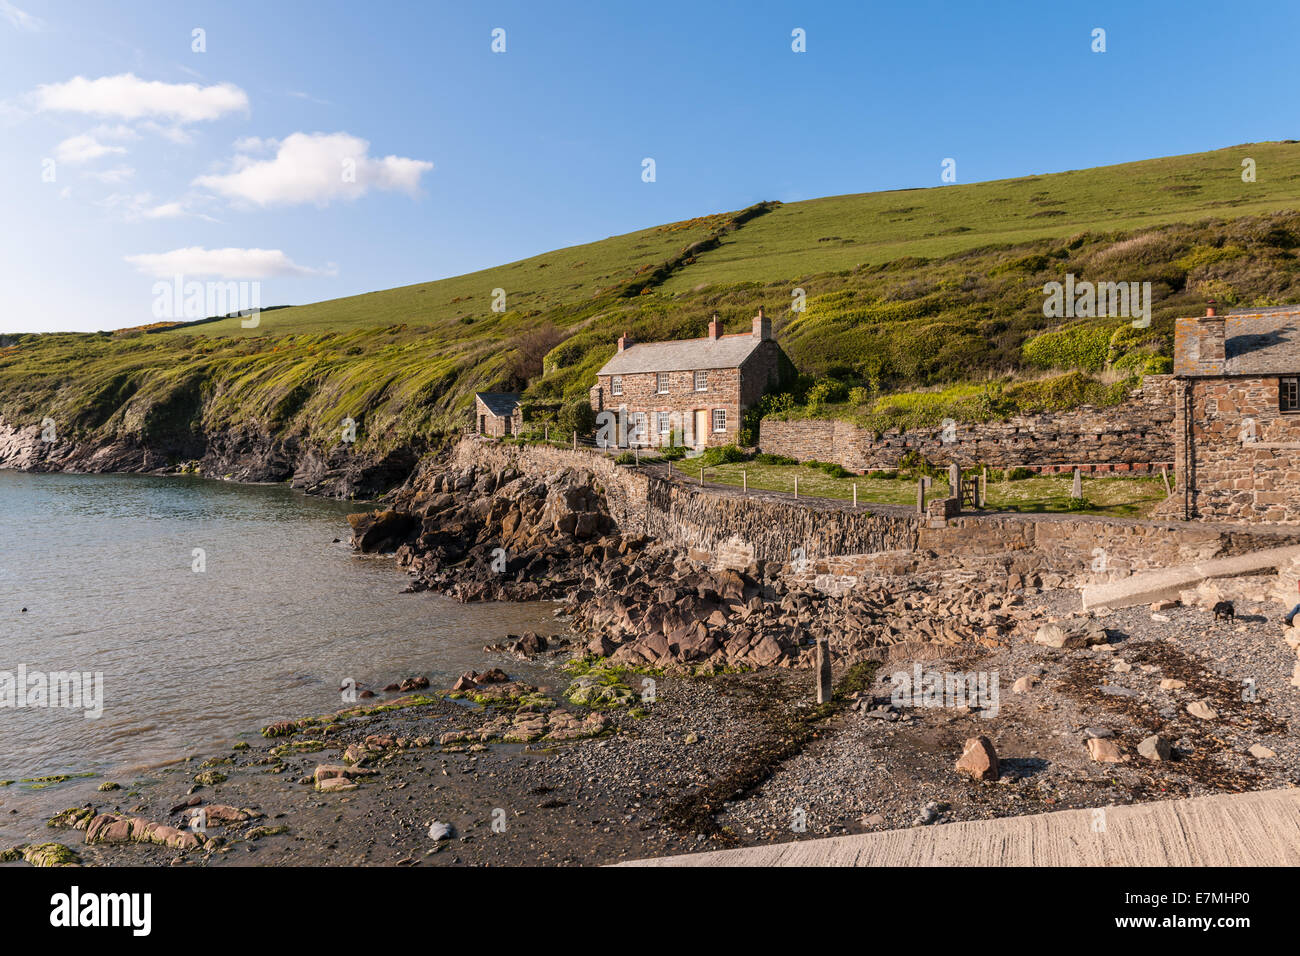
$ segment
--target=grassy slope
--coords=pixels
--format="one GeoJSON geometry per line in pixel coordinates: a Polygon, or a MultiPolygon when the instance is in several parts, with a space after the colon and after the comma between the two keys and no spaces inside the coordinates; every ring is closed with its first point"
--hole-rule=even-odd
{"type": "MultiPolygon", "coordinates": [[[[937,258],[988,246],[1009,245],[1089,231],[1113,232],[1210,217],[1231,218],[1295,207],[1300,193],[1300,144],[1267,143],[1112,166],[983,183],[840,196],[786,204],[740,228],[660,286],[667,294],[685,293],[702,285],[795,279],[911,257],[937,258]],[[1240,162],[1246,155],[1257,160],[1257,183],[1242,184],[1240,162]]],[[[491,289],[506,289],[510,311],[529,312],[592,299],[643,266],[660,263],[682,247],[705,237],[723,217],[709,216],[576,246],[462,276],[291,308],[266,314],[262,330],[242,330],[235,319],[201,325],[194,330],[206,335],[280,334],[364,327],[402,322],[446,328],[465,317],[491,317],[491,289]]]]}
{"type": "Polygon", "coordinates": [[[261,427],[331,445],[345,416],[361,421],[360,448],[389,446],[461,423],[474,391],[509,387],[516,337],[547,322],[567,337],[547,356],[546,372],[528,385],[532,397],[573,400],[584,394],[624,328],[641,340],[701,335],[710,314],[719,313],[730,332],[745,329],[756,306],[767,305],[786,351],[809,377],[834,376],[871,393],[871,408],[832,397],[829,411],[881,424],[918,424],[950,414],[966,418],[1101,400],[1114,391],[1081,374],[1039,385],[1019,383],[990,397],[985,387],[959,384],[1074,368],[1089,373],[1166,349],[1169,317],[1198,309],[1211,294],[1226,305],[1300,301],[1300,213],[1290,213],[1300,175],[1300,144],[1256,144],[1224,151],[1001,182],[830,198],[779,206],[727,232],[730,213],[662,226],[451,279],[265,313],[260,329],[244,330],[229,319],[156,334],[22,336],[0,351],[0,415],[26,423],[52,415],[64,435],[92,439],[128,434],[155,436],[184,426],[201,406],[204,427],[261,427]],[[1062,324],[1042,317],[1042,284],[1069,271],[1085,278],[1153,282],[1157,322],[1151,333],[1106,350],[1114,322],[1074,322],[1059,339],[1038,337],[1062,324]],[[883,393],[954,384],[950,395],[882,398],[883,393]],[[790,289],[798,283],[809,295],[807,312],[789,313],[790,289]],[[1242,156],[1258,162],[1258,183],[1240,182],[1242,156]],[[491,290],[505,288],[509,312],[490,312],[491,290]],[[716,247],[683,251],[712,236],[716,247]]]}
{"type": "Polygon", "coordinates": [[[1017,244],[1044,238],[1062,238],[1085,231],[1127,231],[1173,222],[1194,222],[1205,217],[1231,218],[1295,207],[1300,190],[1300,144],[1264,143],[1119,165],[991,182],[823,198],[785,205],[725,241],[720,249],[702,255],[697,265],[666,284],[665,292],[681,292],[705,282],[724,283],[802,277],[910,257],[937,258],[991,245],[1017,244]],[[1257,182],[1242,183],[1240,161],[1247,156],[1257,161],[1257,182]]]}

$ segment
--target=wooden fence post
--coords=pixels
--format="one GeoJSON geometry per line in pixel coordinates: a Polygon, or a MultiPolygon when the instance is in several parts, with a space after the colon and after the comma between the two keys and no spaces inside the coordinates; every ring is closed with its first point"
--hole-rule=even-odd
{"type": "Polygon", "coordinates": [[[747,493],[747,471],[742,468],[742,491],[747,493]]]}
{"type": "Polygon", "coordinates": [[[853,482],[853,507],[856,509],[858,505],[857,496],[857,484],[853,482]]]}
{"type": "Polygon", "coordinates": [[[1081,470],[1077,465],[1073,471],[1073,477],[1071,489],[1071,497],[1074,499],[1082,499],[1081,470]]]}
{"type": "Polygon", "coordinates": [[[577,435],[576,430],[573,433],[572,441],[573,443],[573,450],[576,451],[577,447],[577,435]]]}
{"type": "Polygon", "coordinates": [[[918,514],[924,514],[925,485],[925,481],[924,477],[919,477],[917,489],[917,510],[918,514]]]}
{"type": "Polygon", "coordinates": [[[794,481],[794,497],[797,501],[798,497],[798,478],[799,477],[795,476],[794,481]]]}

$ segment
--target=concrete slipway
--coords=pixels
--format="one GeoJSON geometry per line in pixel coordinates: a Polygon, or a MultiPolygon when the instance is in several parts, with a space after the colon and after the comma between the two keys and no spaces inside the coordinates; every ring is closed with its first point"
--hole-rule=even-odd
{"type": "Polygon", "coordinates": [[[1082,596],[1084,609],[1101,607],[1120,608],[1169,599],[1176,599],[1183,590],[1196,587],[1200,582],[1212,578],[1226,578],[1281,569],[1300,557],[1300,545],[1256,551],[1231,557],[1207,560],[1188,565],[1141,573],[1106,584],[1083,588],[1082,596]]]}
{"type": "Polygon", "coordinates": [[[1086,809],[940,825],[633,861],[624,866],[885,866],[889,867],[994,866],[1300,866],[1300,788],[1253,792],[1106,808],[1104,812],[1086,809]]]}

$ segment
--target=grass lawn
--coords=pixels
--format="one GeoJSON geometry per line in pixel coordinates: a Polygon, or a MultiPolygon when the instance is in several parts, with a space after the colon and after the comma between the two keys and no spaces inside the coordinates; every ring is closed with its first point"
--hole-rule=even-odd
{"type": "MultiPolygon", "coordinates": [[[[741,486],[743,473],[750,489],[793,492],[797,476],[800,496],[820,497],[852,500],[853,486],[857,485],[859,503],[877,502],[900,505],[915,505],[917,483],[912,479],[890,479],[862,477],[834,478],[818,469],[804,466],[760,465],[747,461],[706,468],[705,481],[741,486]]],[[[1083,494],[1089,506],[1077,512],[1122,517],[1144,517],[1165,495],[1161,478],[1084,477],[1083,494]]],[[[988,485],[988,506],[993,510],[1039,513],[1070,513],[1071,476],[1062,475],[1007,482],[990,481],[988,485]]],[[[946,479],[935,477],[926,501],[950,494],[946,479]]],[[[699,468],[688,461],[674,464],[674,470],[687,478],[699,480],[699,468]]]]}

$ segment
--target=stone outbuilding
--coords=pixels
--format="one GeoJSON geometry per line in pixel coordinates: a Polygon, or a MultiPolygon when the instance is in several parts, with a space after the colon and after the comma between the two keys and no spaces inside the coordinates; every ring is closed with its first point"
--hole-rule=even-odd
{"type": "Polygon", "coordinates": [[[486,393],[480,392],[475,394],[475,430],[479,434],[497,438],[518,434],[522,425],[522,415],[519,402],[520,396],[514,393],[486,393]]]}
{"type": "Polygon", "coordinates": [[[721,321],[715,316],[709,324],[709,335],[703,338],[634,344],[627,333],[618,340],[618,352],[597,372],[597,384],[590,390],[591,408],[598,414],[608,411],[620,413],[624,424],[618,428],[617,445],[668,445],[675,434],[683,445],[697,449],[736,443],[743,416],[770,388],[779,386],[794,368],[772,335],[771,321],[760,308],[748,333],[723,334],[721,321]]]}
{"type": "Polygon", "coordinates": [[[1251,520],[1292,524],[1300,522],[1300,306],[1240,310],[1219,316],[1212,305],[1204,316],[1175,320],[1175,466],[1178,484],[1171,511],[1183,518],[1251,520]]]}

